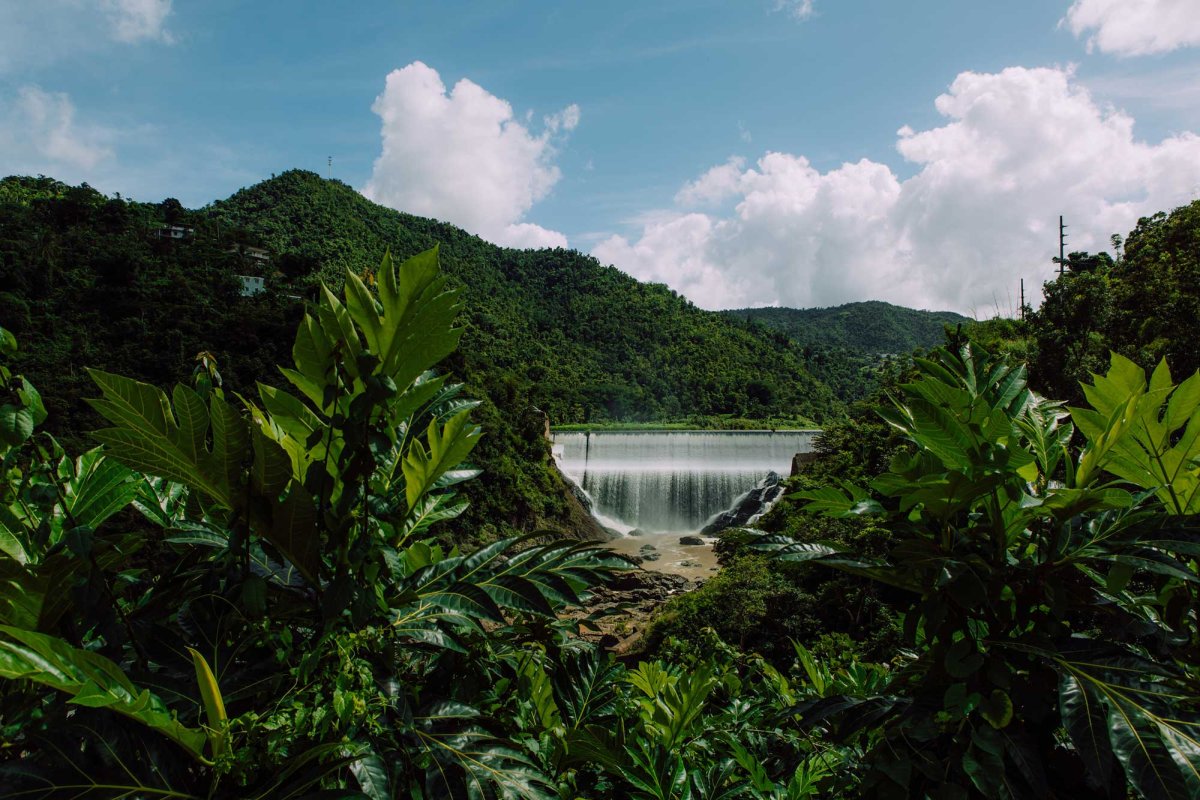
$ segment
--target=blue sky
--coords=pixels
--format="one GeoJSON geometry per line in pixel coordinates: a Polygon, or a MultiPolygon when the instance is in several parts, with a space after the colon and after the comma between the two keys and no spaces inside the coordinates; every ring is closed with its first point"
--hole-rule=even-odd
{"type": "Polygon", "coordinates": [[[1023,2],[729,0],[725,2],[232,2],[228,0],[0,0],[0,173],[41,172],[151,201],[172,195],[195,207],[293,166],[325,172],[331,154],[334,175],[385,204],[454,221],[492,240],[518,247],[567,243],[646,279],[668,283],[702,305],[821,305],[871,298],[980,313],[1010,312],[1016,279],[1035,285],[1048,276],[1055,235],[1042,224],[1065,212],[1081,246],[1099,248],[1143,214],[1191,200],[1200,189],[1200,2],[1193,0],[1043,0],[1023,2]]]}

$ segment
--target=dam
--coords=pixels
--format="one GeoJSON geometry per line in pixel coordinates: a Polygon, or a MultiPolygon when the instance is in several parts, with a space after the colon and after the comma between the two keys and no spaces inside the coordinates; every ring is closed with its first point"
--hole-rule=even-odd
{"type": "Polygon", "coordinates": [[[560,469],[590,496],[593,513],[602,524],[623,534],[637,528],[649,532],[692,532],[700,530],[711,517],[727,509],[771,472],[789,475],[794,454],[811,451],[818,430],[756,431],[678,431],[564,432],[552,434],[553,451],[560,469]]]}

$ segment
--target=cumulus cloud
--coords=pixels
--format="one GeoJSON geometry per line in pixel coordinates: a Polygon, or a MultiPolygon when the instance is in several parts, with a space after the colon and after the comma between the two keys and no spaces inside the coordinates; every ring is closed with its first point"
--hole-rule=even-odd
{"type": "Polygon", "coordinates": [[[103,0],[103,7],[109,17],[113,37],[118,41],[130,43],[149,40],[170,43],[174,39],[165,26],[166,21],[171,12],[172,0],[103,0]]]}
{"type": "Polygon", "coordinates": [[[1011,68],[995,74],[962,73],[934,104],[946,123],[919,133],[906,126],[898,132],[897,150],[917,171],[903,180],[886,165],[863,159],[822,173],[803,156],[770,151],[750,167],[734,158],[681,188],[674,209],[645,217],[636,237],[609,236],[593,249],[593,255],[638,277],[666,283],[706,308],[758,305],[819,306],[873,298],[906,304],[988,314],[1011,310],[1020,277],[1033,288],[1052,274],[1051,256],[1057,254],[1057,216],[1063,213],[1071,227],[1071,249],[1104,249],[1112,232],[1128,232],[1139,216],[1190,201],[1200,183],[1200,137],[1184,132],[1152,145],[1134,138],[1132,117],[1098,103],[1068,70],[1011,68]]]}
{"type": "Polygon", "coordinates": [[[24,86],[6,102],[0,99],[0,174],[48,174],[68,180],[86,180],[98,166],[114,160],[110,132],[102,127],[78,123],[75,108],[68,94],[47,92],[36,86],[24,86]]]}
{"type": "Polygon", "coordinates": [[[1076,37],[1088,36],[1087,47],[1090,52],[1096,49],[1108,53],[1125,56],[1131,56],[1165,52],[1188,46],[1200,44],[1200,11],[1195,0],[1075,0],[1063,21],[1076,37]]]}
{"type": "Polygon", "coordinates": [[[688,183],[675,195],[676,204],[682,206],[698,206],[716,204],[728,199],[737,193],[742,182],[745,159],[739,156],[733,156],[725,164],[713,167],[698,179],[688,183]]]}
{"type": "Polygon", "coordinates": [[[382,152],[362,193],[372,200],[406,212],[444,219],[499,244],[515,247],[566,247],[564,235],[522,220],[535,203],[546,196],[562,176],[554,162],[557,141],[579,124],[580,109],[575,104],[543,119],[543,132],[536,134],[515,118],[510,104],[467,79],[462,79],[448,92],[437,71],[418,61],[388,75],[383,93],[376,99],[372,110],[382,118],[382,152]]]}

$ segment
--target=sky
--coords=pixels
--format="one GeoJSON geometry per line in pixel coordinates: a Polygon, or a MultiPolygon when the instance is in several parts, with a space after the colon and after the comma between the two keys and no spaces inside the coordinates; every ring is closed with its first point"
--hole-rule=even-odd
{"type": "Polygon", "coordinates": [[[0,174],[44,174],[149,202],[172,196],[196,208],[292,167],[330,174],[383,205],[452,222],[506,247],[573,247],[640,279],[665,283],[701,307],[824,306],[869,299],[984,316],[1015,313],[1020,279],[1033,299],[1053,273],[1060,213],[1067,220],[1070,250],[1112,250],[1111,234],[1127,234],[1140,217],[1200,199],[1200,0],[686,0],[559,0],[288,2],[216,0],[0,0],[0,174]]]}

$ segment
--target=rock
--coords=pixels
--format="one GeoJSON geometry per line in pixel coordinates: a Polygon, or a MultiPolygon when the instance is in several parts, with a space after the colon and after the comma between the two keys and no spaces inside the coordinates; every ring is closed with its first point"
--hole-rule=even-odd
{"type": "Polygon", "coordinates": [[[593,515],[591,499],[577,484],[559,470],[556,462],[551,458],[548,466],[558,473],[564,487],[563,498],[566,502],[567,520],[566,530],[574,538],[586,541],[608,541],[618,537],[619,533],[607,529],[599,523],[593,515]]]}
{"type": "Polygon", "coordinates": [[[635,528],[628,532],[628,536],[635,537],[640,537],[645,535],[646,533],[645,531],[639,528],[635,528]]]}
{"type": "Polygon", "coordinates": [[[745,525],[764,512],[777,500],[784,490],[781,476],[774,472],[769,472],[767,476],[754,488],[737,500],[732,508],[717,515],[700,531],[702,535],[711,535],[727,529],[745,525]]]}
{"type": "Polygon", "coordinates": [[[660,559],[661,555],[660,553],[651,551],[646,551],[642,556],[642,561],[656,561],[660,559]]]}
{"type": "Polygon", "coordinates": [[[597,595],[602,591],[609,591],[622,594],[627,593],[645,593],[645,599],[664,599],[673,593],[689,587],[691,582],[685,577],[666,573],[639,570],[629,572],[618,576],[603,590],[597,590],[597,595]]]}
{"type": "Polygon", "coordinates": [[[589,514],[593,513],[593,502],[589,495],[576,483],[572,480],[564,477],[564,481],[567,485],[571,493],[580,504],[589,514]]]}
{"type": "Polygon", "coordinates": [[[681,537],[679,541],[680,545],[695,546],[706,544],[705,540],[699,536],[693,535],[687,535],[681,537]]]}
{"type": "Polygon", "coordinates": [[[659,548],[652,544],[645,544],[640,547],[640,552],[644,552],[655,551],[659,548]]]}
{"type": "Polygon", "coordinates": [[[819,457],[816,452],[801,452],[794,455],[791,466],[791,474],[796,475],[806,470],[807,467],[817,461],[819,457]]]}
{"type": "Polygon", "coordinates": [[[703,565],[701,563],[696,561],[690,560],[684,560],[680,562],[680,566],[691,568],[700,567],[703,565]]]}
{"type": "Polygon", "coordinates": [[[635,651],[649,622],[655,613],[668,598],[695,587],[697,583],[683,576],[638,569],[618,574],[608,585],[595,587],[585,608],[572,613],[573,618],[580,619],[589,614],[601,612],[594,622],[597,628],[589,627],[579,630],[582,636],[619,655],[635,651]]]}

